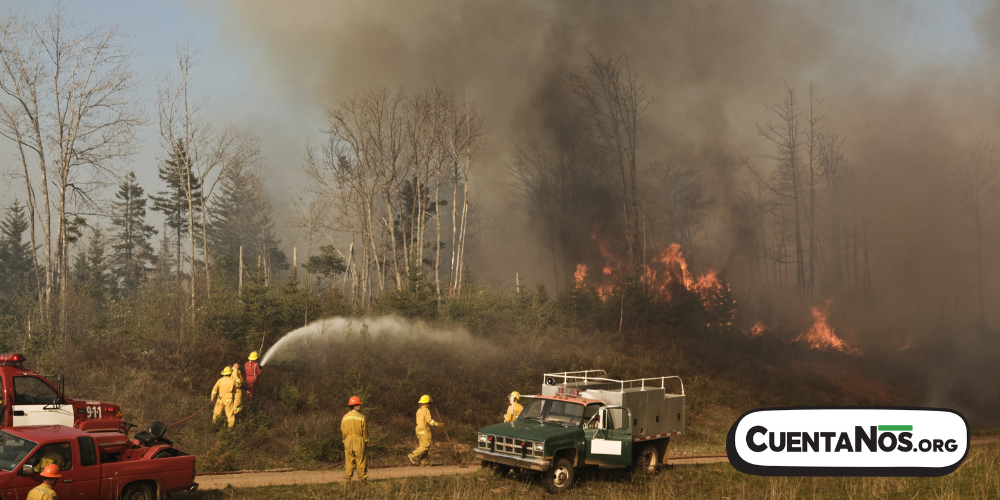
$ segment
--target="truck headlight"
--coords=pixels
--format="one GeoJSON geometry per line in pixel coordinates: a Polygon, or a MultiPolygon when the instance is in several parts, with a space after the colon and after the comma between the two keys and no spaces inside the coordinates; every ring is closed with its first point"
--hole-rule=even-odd
{"type": "Polygon", "coordinates": [[[480,433],[479,435],[478,433],[478,440],[481,442],[485,442],[487,441],[487,437],[486,434],[484,434],[480,433]]]}
{"type": "Polygon", "coordinates": [[[536,443],[534,447],[535,451],[543,451],[544,445],[541,443],[536,443]]]}

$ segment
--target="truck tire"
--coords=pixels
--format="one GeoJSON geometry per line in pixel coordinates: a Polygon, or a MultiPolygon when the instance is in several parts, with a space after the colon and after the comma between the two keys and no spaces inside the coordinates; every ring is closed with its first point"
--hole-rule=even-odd
{"type": "Polygon", "coordinates": [[[124,490],[120,498],[122,500],[155,500],[156,496],[152,486],[144,482],[139,482],[128,485],[124,490]]]}
{"type": "Polygon", "coordinates": [[[638,472],[651,475],[656,473],[660,465],[660,455],[655,444],[647,444],[640,449],[635,458],[633,469],[638,472]]]}
{"type": "Polygon", "coordinates": [[[552,467],[546,474],[544,480],[546,488],[549,493],[560,493],[567,490],[572,486],[574,479],[574,471],[572,463],[567,458],[558,458],[554,460],[552,467]]]}

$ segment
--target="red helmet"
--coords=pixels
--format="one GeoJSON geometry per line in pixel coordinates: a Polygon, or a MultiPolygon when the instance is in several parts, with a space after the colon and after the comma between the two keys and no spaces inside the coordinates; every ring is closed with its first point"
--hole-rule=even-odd
{"type": "Polygon", "coordinates": [[[60,473],[60,468],[58,464],[53,463],[46,466],[40,474],[42,477],[51,478],[59,478],[63,476],[60,473]]]}
{"type": "Polygon", "coordinates": [[[349,400],[348,405],[351,406],[358,405],[362,404],[362,403],[361,399],[357,396],[352,396],[349,400]]]}

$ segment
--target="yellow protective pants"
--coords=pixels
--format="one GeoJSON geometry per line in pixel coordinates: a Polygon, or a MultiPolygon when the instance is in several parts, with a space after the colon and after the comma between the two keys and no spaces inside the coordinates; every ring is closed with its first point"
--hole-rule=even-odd
{"type": "Polygon", "coordinates": [[[362,482],[366,482],[368,477],[368,471],[366,459],[366,447],[363,439],[358,436],[351,436],[344,441],[345,461],[345,468],[344,477],[345,481],[350,481],[354,473],[357,468],[359,478],[362,482]]]}
{"type": "Polygon", "coordinates": [[[222,414],[225,413],[228,423],[228,427],[231,428],[235,425],[235,406],[232,400],[229,400],[228,403],[223,401],[223,398],[218,398],[213,411],[213,424],[217,421],[222,414]]]}
{"type": "Polygon", "coordinates": [[[432,441],[432,436],[430,430],[416,430],[416,433],[419,445],[411,454],[411,457],[422,466],[429,466],[430,464],[428,456],[432,441]]]}

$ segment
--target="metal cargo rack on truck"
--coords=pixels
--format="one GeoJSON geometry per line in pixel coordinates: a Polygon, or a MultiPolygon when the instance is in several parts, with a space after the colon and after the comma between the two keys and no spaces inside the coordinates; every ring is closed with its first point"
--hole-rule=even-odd
{"type": "MultiPolygon", "coordinates": [[[[572,372],[546,373],[543,377],[542,395],[577,394],[581,397],[602,400],[610,407],[629,407],[632,411],[633,443],[683,434],[685,425],[685,395],[683,383],[679,376],[670,376],[624,380],[609,379],[604,370],[586,370],[572,372]],[[680,393],[667,392],[668,380],[670,385],[679,386],[680,393]]],[[[612,411],[612,419],[616,416],[612,411]]]]}

